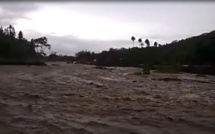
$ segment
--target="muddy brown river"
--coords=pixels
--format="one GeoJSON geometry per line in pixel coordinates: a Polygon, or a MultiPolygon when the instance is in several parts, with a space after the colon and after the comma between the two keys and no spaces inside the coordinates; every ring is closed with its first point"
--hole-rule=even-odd
{"type": "Polygon", "coordinates": [[[193,74],[171,74],[153,73],[149,75],[133,75],[139,69],[135,68],[125,68],[121,67],[102,69],[95,68],[94,66],[86,65],[59,63],[49,63],[49,66],[0,66],[0,134],[215,134],[215,76],[200,76],[193,74]]]}

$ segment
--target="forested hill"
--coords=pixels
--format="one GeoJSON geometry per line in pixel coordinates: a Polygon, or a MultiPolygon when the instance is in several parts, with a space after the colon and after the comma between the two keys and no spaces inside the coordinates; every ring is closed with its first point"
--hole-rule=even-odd
{"type": "Polygon", "coordinates": [[[51,45],[47,43],[47,38],[45,37],[41,37],[36,39],[32,39],[29,41],[26,39],[25,39],[22,31],[19,31],[17,35],[15,29],[12,25],[7,26],[9,27],[4,28],[0,26],[0,60],[3,61],[1,60],[5,61],[11,59],[15,60],[20,59],[30,59],[40,57],[45,57],[46,55],[47,54],[43,51],[46,49],[50,49],[51,47],[51,45]]]}
{"type": "Polygon", "coordinates": [[[192,37],[182,40],[170,43],[161,47],[161,51],[164,52],[160,55],[166,55],[165,59],[166,58],[170,60],[168,61],[178,61],[185,64],[215,64],[215,31],[211,31],[213,32],[203,34],[198,36],[192,37]]]}
{"type": "Polygon", "coordinates": [[[131,42],[131,46],[136,40],[139,45],[140,46],[127,49],[123,48],[119,49],[114,49],[112,48],[107,51],[103,51],[100,53],[96,53],[87,51],[83,51],[76,53],[76,58],[69,56],[60,56],[55,53],[50,54],[47,58],[45,51],[43,50],[47,49],[51,49],[51,45],[47,43],[47,38],[43,37],[32,39],[29,41],[24,37],[24,33],[20,30],[17,35],[14,27],[11,25],[5,28],[0,27],[0,60],[16,59],[20,59],[24,60],[28,59],[41,58],[49,60],[58,60],[85,61],[85,63],[101,65],[112,66],[137,66],[141,64],[154,65],[176,65],[180,64],[197,65],[215,65],[215,31],[208,33],[203,34],[195,37],[192,37],[178,41],[173,41],[172,43],[161,45],[159,43],[155,42],[151,45],[149,39],[145,39],[143,42],[140,38],[137,41],[132,35],[131,42]]]}
{"type": "MultiPolygon", "coordinates": [[[[127,49],[123,48],[119,49],[112,49],[112,47],[109,51],[105,51],[96,54],[92,52],[83,51],[76,53],[77,60],[86,60],[99,65],[114,66],[136,66],[141,64],[160,65],[176,65],[180,64],[180,65],[184,64],[193,65],[215,65],[215,31],[212,32],[189,38],[178,41],[173,41],[172,43],[161,45],[156,42],[154,44],[150,44],[149,40],[147,38],[144,43],[141,38],[137,40],[140,46],[127,49]],[[96,58],[96,62],[92,60],[96,58]]],[[[136,41],[135,37],[131,37],[131,44],[132,46],[132,41],[136,41]]]]}

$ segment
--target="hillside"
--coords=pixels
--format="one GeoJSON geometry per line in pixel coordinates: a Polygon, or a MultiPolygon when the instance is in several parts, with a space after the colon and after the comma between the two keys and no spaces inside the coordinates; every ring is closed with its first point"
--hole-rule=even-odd
{"type": "Polygon", "coordinates": [[[174,65],[178,64],[199,65],[206,65],[204,64],[214,65],[215,63],[215,31],[211,31],[213,32],[203,34],[198,36],[192,37],[178,41],[174,41],[171,43],[163,45],[153,46],[149,46],[144,48],[136,47],[131,48],[127,49],[123,48],[119,49],[112,49],[112,48],[107,51],[102,51],[101,53],[97,53],[97,54],[92,52],[84,51],[79,52],[76,54],[77,60],[81,60],[86,59],[89,61],[90,59],[93,64],[93,59],[97,59],[95,64],[101,65],[112,66],[136,66],[140,64],[161,65],[174,65]]]}

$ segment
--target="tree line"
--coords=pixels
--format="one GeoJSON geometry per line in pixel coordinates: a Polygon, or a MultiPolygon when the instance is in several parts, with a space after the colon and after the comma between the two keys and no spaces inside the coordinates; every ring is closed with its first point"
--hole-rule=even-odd
{"type": "Polygon", "coordinates": [[[180,64],[181,65],[215,65],[215,31],[211,31],[213,32],[203,34],[198,36],[171,42],[171,43],[161,45],[156,42],[150,46],[150,42],[148,38],[144,41],[140,38],[137,40],[141,48],[134,47],[134,41],[137,39],[133,36],[130,38],[133,43],[133,47],[128,49],[124,48],[116,49],[111,48],[107,51],[102,51],[101,53],[97,53],[86,51],[81,51],[76,53],[76,57],[79,61],[84,60],[90,61],[91,64],[94,64],[108,66],[128,66],[151,65],[170,65],[172,66],[180,64]],[[144,42],[147,45],[144,48],[144,42]]]}
{"type": "Polygon", "coordinates": [[[47,39],[45,36],[43,37],[33,39],[33,37],[29,42],[27,39],[26,40],[22,31],[19,31],[17,35],[16,32],[15,28],[11,25],[7,26],[9,27],[3,28],[4,27],[0,26],[0,56],[1,60],[14,59],[24,59],[41,58],[46,57],[45,49],[51,49],[51,45],[49,44],[47,39]]]}
{"type": "Polygon", "coordinates": [[[24,33],[20,30],[17,35],[15,28],[10,24],[7,28],[0,27],[0,60],[5,59],[40,59],[40,58],[53,61],[59,60],[62,61],[71,61],[84,62],[90,64],[102,65],[107,66],[128,66],[151,65],[175,65],[179,64],[184,65],[184,64],[189,65],[215,65],[215,31],[208,33],[203,34],[198,36],[171,42],[167,44],[160,44],[154,41],[154,45],[151,45],[149,39],[142,40],[141,38],[137,39],[138,43],[139,43],[140,47],[134,47],[134,43],[136,39],[133,35],[130,39],[133,43],[133,48],[122,48],[118,49],[110,48],[109,50],[105,50],[99,53],[92,52],[88,51],[81,51],[76,53],[75,57],[71,56],[62,55],[58,55],[54,52],[47,56],[44,50],[52,48],[50,44],[48,44],[48,40],[45,36],[29,40],[24,37],[24,33]]]}
{"type": "MultiPolygon", "coordinates": [[[[141,48],[142,47],[143,49],[144,45],[144,44],[141,38],[140,39],[139,37],[138,42],[141,48]]],[[[150,47],[150,43],[149,39],[145,39],[145,43],[147,47],[150,47]]],[[[162,45],[157,43],[157,42],[154,42],[154,47],[158,47],[159,46],[160,47],[162,45]]],[[[134,46],[134,41],[137,39],[133,36],[132,35],[131,39],[133,42],[133,48],[134,46]]]]}

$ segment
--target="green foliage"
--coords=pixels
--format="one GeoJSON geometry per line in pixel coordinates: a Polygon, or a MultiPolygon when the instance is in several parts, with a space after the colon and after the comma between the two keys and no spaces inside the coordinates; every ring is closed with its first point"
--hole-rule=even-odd
{"type": "MultiPolygon", "coordinates": [[[[88,60],[96,59],[96,64],[106,66],[129,66],[140,67],[140,64],[146,65],[150,65],[150,69],[153,69],[153,65],[166,65],[174,67],[171,71],[170,69],[159,70],[165,72],[179,72],[176,70],[181,70],[181,65],[215,65],[215,31],[212,32],[198,36],[185,39],[177,41],[174,41],[168,44],[161,45],[156,42],[154,43],[154,47],[150,47],[150,43],[148,39],[145,40],[145,42],[148,47],[144,48],[139,48],[135,47],[126,49],[125,48],[117,49],[111,49],[108,51],[104,51],[100,53],[92,53],[90,52],[83,54],[86,57],[94,57],[88,60]]],[[[75,55],[79,58],[84,56],[75,55]]],[[[135,38],[131,37],[134,42],[135,38]]]]}
{"type": "Polygon", "coordinates": [[[131,38],[132,41],[135,41],[135,37],[133,35],[131,38]]]}
{"type": "Polygon", "coordinates": [[[21,40],[23,39],[23,35],[22,31],[19,31],[18,35],[18,39],[21,40]]]}
{"type": "Polygon", "coordinates": [[[50,52],[52,53],[48,56],[46,58],[47,61],[66,61],[67,63],[71,63],[75,61],[75,57],[71,56],[63,55],[58,55],[57,52],[50,52]]]}
{"type": "Polygon", "coordinates": [[[156,42],[154,42],[154,47],[157,47],[158,45],[158,43],[156,42]]]}
{"type": "Polygon", "coordinates": [[[148,65],[142,68],[142,73],[145,74],[150,74],[150,67],[148,65]]]}
{"type": "Polygon", "coordinates": [[[146,39],[145,42],[148,48],[150,45],[150,43],[148,39],[146,39]]]}
{"type": "MultiPolygon", "coordinates": [[[[46,55],[44,51],[46,48],[50,49],[51,47],[51,45],[47,43],[47,39],[46,37],[36,38],[38,39],[33,39],[30,41],[26,40],[23,36],[23,34],[21,30],[18,34],[18,36],[16,39],[16,35],[15,28],[11,25],[8,26],[10,27],[7,27],[3,30],[2,26],[0,29],[0,58],[3,59],[7,60],[12,59],[21,59],[40,58],[45,57],[46,55]],[[37,49],[38,51],[34,50],[37,49]],[[39,48],[41,49],[38,49],[39,48]]],[[[5,61],[4,63],[6,63],[5,61]]]]}
{"type": "Polygon", "coordinates": [[[140,37],[138,40],[139,43],[142,43],[142,39],[140,37]]]}
{"type": "Polygon", "coordinates": [[[155,72],[160,73],[172,73],[170,74],[178,73],[182,70],[178,67],[164,66],[158,66],[155,68],[155,72]]]}
{"type": "Polygon", "coordinates": [[[133,36],[132,35],[131,39],[133,42],[133,48],[134,46],[134,42],[136,38],[133,36]]]}

